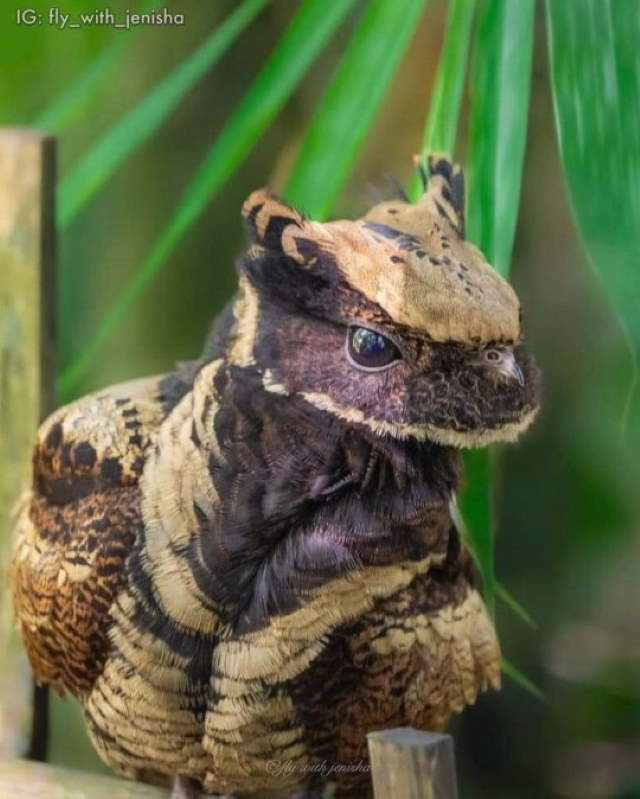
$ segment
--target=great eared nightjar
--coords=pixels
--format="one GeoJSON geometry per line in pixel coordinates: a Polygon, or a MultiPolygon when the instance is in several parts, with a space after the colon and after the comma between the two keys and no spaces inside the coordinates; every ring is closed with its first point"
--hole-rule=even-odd
{"type": "Polygon", "coordinates": [[[21,632],[36,678],[82,702],[90,735],[101,757],[120,774],[133,779],[174,779],[176,796],[199,791],[243,797],[283,796],[323,789],[316,763],[343,764],[332,774],[338,797],[368,797],[366,732],[403,725],[437,731],[485,688],[500,685],[500,647],[479,593],[471,557],[453,521],[452,508],[460,478],[460,449],[514,440],[529,426],[538,409],[538,371],[524,347],[519,300],[511,287],[463,237],[463,173],[445,158],[433,157],[424,194],[415,205],[399,198],[376,205],[362,218],[321,223],[306,218],[265,189],[251,193],[242,210],[250,245],[238,265],[238,292],[209,332],[202,356],[166,374],[112,386],[62,407],[43,423],[35,446],[33,484],[19,518],[11,577],[21,632]]]}

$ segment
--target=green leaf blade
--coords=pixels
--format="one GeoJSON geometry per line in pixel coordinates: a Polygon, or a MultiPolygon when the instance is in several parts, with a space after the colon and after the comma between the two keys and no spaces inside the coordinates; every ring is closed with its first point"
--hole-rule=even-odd
{"type": "MultiPolygon", "coordinates": [[[[440,56],[423,137],[420,155],[424,161],[429,154],[442,153],[453,155],[457,134],[471,32],[476,5],[475,0],[452,0],[449,13],[442,51],[440,56]]],[[[417,174],[413,174],[407,194],[414,203],[418,200],[422,192],[422,182],[417,174]]]]}
{"type": "MultiPolygon", "coordinates": [[[[472,66],[468,169],[469,187],[467,215],[467,235],[483,252],[501,275],[508,275],[517,219],[526,136],[533,41],[534,5],[533,0],[514,3],[509,0],[480,0],[472,66]]],[[[491,483],[494,457],[486,451],[473,451],[465,455],[467,486],[461,498],[462,509],[484,582],[487,605],[493,612],[495,587],[494,556],[494,525],[491,483]]]]}
{"type": "Polygon", "coordinates": [[[548,702],[547,698],[543,692],[525,675],[507,659],[503,657],[501,661],[501,667],[503,674],[528,693],[543,702],[548,702]]]}
{"type": "Polygon", "coordinates": [[[517,616],[528,626],[534,630],[540,629],[537,623],[522,605],[499,581],[495,581],[494,584],[495,595],[517,616]]]}
{"type": "Polygon", "coordinates": [[[245,0],[212,32],[198,49],[190,55],[108,131],[102,137],[60,183],[58,194],[58,221],[61,228],[66,228],[84,205],[109,178],[122,162],[144,143],[164,122],[189,90],[219,59],[270,0],[245,0]]]}
{"type": "Polygon", "coordinates": [[[486,449],[465,452],[465,460],[464,489],[461,496],[461,507],[469,543],[473,550],[483,582],[485,602],[490,613],[493,617],[495,608],[494,525],[493,498],[491,488],[491,453],[486,449]]]}
{"type": "Polygon", "coordinates": [[[309,215],[316,219],[322,219],[326,217],[356,157],[358,149],[372,122],[401,57],[416,26],[426,0],[372,0],[362,18],[314,116],[287,184],[285,194],[288,201],[302,206],[309,215]]]}
{"type": "Polygon", "coordinates": [[[471,86],[468,176],[470,186],[467,235],[470,240],[477,244],[494,267],[503,275],[508,275],[517,218],[527,125],[533,40],[534,2],[529,0],[514,3],[509,0],[482,0],[478,19],[471,86]]]}

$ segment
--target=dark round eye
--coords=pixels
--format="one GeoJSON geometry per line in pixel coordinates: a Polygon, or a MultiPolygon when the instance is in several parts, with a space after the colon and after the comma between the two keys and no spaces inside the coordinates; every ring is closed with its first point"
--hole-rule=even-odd
{"type": "Polygon", "coordinates": [[[385,368],[400,358],[400,353],[394,344],[386,337],[370,329],[359,327],[353,327],[348,329],[347,340],[347,354],[352,363],[362,369],[375,371],[385,368]]]}
{"type": "Polygon", "coordinates": [[[494,349],[490,349],[485,351],[484,356],[486,360],[494,363],[500,361],[502,358],[502,353],[498,350],[494,349]]]}

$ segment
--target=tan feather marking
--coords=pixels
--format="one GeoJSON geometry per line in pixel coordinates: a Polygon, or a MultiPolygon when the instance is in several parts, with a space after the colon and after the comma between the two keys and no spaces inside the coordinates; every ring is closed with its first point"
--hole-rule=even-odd
{"type": "Polygon", "coordinates": [[[107,718],[104,714],[107,709],[111,712],[119,714],[124,718],[131,716],[131,698],[139,696],[141,702],[136,702],[135,725],[138,730],[146,730],[152,733],[157,733],[159,728],[168,733],[175,732],[174,728],[179,725],[184,735],[200,735],[201,726],[196,720],[192,712],[184,708],[184,698],[176,694],[167,694],[161,702],[157,702],[157,693],[152,691],[139,679],[135,680],[130,677],[123,682],[123,674],[120,669],[109,666],[88,703],[88,707],[95,709],[95,715],[107,718]],[[96,699],[100,694],[103,701],[97,703],[96,699]],[[137,691],[141,688],[142,692],[138,695],[137,691]]]}
{"type": "Polygon", "coordinates": [[[294,726],[285,731],[277,731],[277,725],[295,718],[295,710],[289,697],[266,698],[261,697],[259,702],[225,698],[220,700],[220,714],[206,714],[204,746],[211,754],[217,770],[208,772],[204,781],[205,788],[210,791],[233,790],[237,792],[250,791],[268,784],[271,791],[299,784],[304,773],[303,765],[308,762],[305,745],[298,740],[303,732],[301,726],[294,726]],[[297,775],[273,775],[270,765],[274,758],[300,764],[297,775]]]}
{"type": "MultiPolygon", "coordinates": [[[[160,378],[156,376],[127,382],[110,387],[108,391],[91,394],[59,409],[46,419],[39,431],[36,446],[37,450],[46,451],[48,437],[55,425],[60,425],[62,439],[70,443],[89,442],[97,455],[92,471],[98,472],[105,459],[116,458],[122,469],[123,478],[133,482],[137,481],[137,460],[142,450],[146,448],[161,419],[162,410],[154,396],[160,378]],[[127,419],[122,412],[125,406],[117,403],[126,399],[130,401],[128,407],[135,408],[140,438],[139,444],[132,446],[129,441],[131,434],[127,426],[127,419]]],[[[49,469],[53,473],[73,473],[76,467],[64,466],[60,457],[61,447],[51,458],[49,469]]]]}
{"type": "Polygon", "coordinates": [[[255,230],[260,240],[264,238],[267,226],[273,215],[269,200],[265,200],[265,204],[257,212],[254,217],[255,230]]]}
{"type": "Polygon", "coordinates": [[[369,418],[358,408],[341,406],[328,395],[316,392],[304,392],[300,395],[312,405],[348,422],[364,425],[378,435],[389,435],[398,439],[414,438],[418,440],[431,440],[440,444],[462,448],[480,447],[497,442],[513,442],[530,426],[538,411],[537,407],[520,417],[517,422],[505,423],[493,430],[472,431],[462,432],[449,429],[439,428],[429,424],[398,424],[369,418]]]}
{"type": "Polygon", "coordinates": [[[427,192],[418,204],[393,203],[398,214],[390,218],[387,211],[389,202],[373,207],[362,220],[340,220],[324,224],[305,223],[304,236],[312,239],[335,259],[339,270],[348,284],[371,301],[378,303],[396,322],[427,333],[435,341],[467,341],[518,340],[520,335],[518,298],[510,285],[490,266],[477,248],[460,238],[450,221],[437,211],[433,194],[427,192]],[[371,229],[369,223],[383,224],[398,232],[395,236],[371,229]]]}
{"type": "Polygon", "coordinates": [[[283,396],[289,396],[289,392],[283,384],[275,378],[275,377],[271,369],[267,369],[264,373],[262,380],[263,387],[268,391],[272,393],[279,394],[283,396]]]}
{"type": "MultiPolygon", "coordinates": [[[[63,561],[62,568],[64,572],[72,582],[83,582],[89,578],[92,574],[94,558],[84,563],[75,563],[67,561],[63,561]]],[[[65,581],[63,580],[59,584],[61,587],[65,581]]]]}
{"type": "Polygon", "coordinates": [[[292,613],[273,618],[267,628],[232,641],[222,641],[216,649],[215,658],[216,671],[226,676],[237,675],[245,680],[257,679],[276,682],[294,677],[304,669],[322,647],[323,637],[329,631],[349,620],[357,617],[373,604],[376,598],[390,595],[408,584],[416,574],[425,572],[435,563],[442,562],[445,554],[435,553],[424,560],[400,565],[368,568],[329,583],[308,600],[307,604],[292,613]]]}
{"type": "Polygon", "coordinates": [[[133,598],[122,591],[112,609],[112,614],[115,624],[109,635],[122,654],[151,685],[157,684],[170,693],[184,689],[188,682],[188,678],[184,670],[190,659],[179,655],[160,638],[140,630],[133,622],[135,607],[133,598]]]}
{"type": "Polygon", "coordinates": [[[252,193],[243,206],[243,215],[246,219],[258,206],[260,208],[254,216],[255,231],[260,240],[264,239],[270,221],[274,216],[290,220],[293,227],[302,227],[304,220],[298,211],[283,202],[267,189],[258,189],[252,193]]]}
{"type": "Polygon", "coordinates": [[[166,686],[155,686],[143,677],[137,661],[135,672],[126,661],[120,658],[113,658],[108,661],[87,702],[87,712],[94,726],[92,737],[96,746],[110,763],[125,769],[135,760],[138,768],[143,766],[154,772],[160,771],[185,773],[185,765],[190,759],[201,760],[206,756],[200,744],[202,725],[188,708],[188,695],[169,690],[166,686]],[[109,737],[104,738],[97,730],[109,737]]]}
{"type": "Polygon", "coordinates": [[[142,499],[142,512],[145,523],[144,556],[145,569],[152,578],[159,602],[168,615],[182,625],[208,633],[215,632],[219,619],[211,611],[209,603],[197,585],[191,564],[186,556],[182,557],[175,553],[186,546],[199,527],[194,508],[194,501],[206,513],[211,513],[218,500],[217,494],[210,477],[204,453],[212,454],[219,450],[214,434],[212,421],[217,406],[214,401],[207,417],[211,422],[207,425],[201,422],[204,406],[201,400],[194,400],[207,390],[210,397],[212,382],[222,362],[217,360],[203,368],[196,378],[196,389],[184,397],[159,432],[156,451],[149,460],[141,481],[142,499]],[[191,435],[192,425],[197,422],[200,437],[207,449],[195,446],[191,435]]]}
{"type": "MultiPolygon", "coordinates": [[[[246,220],[253,214],[253,232],[261,246],[278,249],[304,267],[311,267],[315,262],[315,257],[310,259],[298,250],[298,240],[312,240],[326,252],[333,252],[333,241],[322,224],[304,219],[298,211],[282,201],[267,189],[260,189],[253,192],[244,204],[241,212],[246,220]],[[282,227],[279,241],[264,242],[269,224],[273,218],[285,219],[291,222],[282,227]]],[[[258,251],[254,246],[249,254],[255,256],[258,251]]]]}
{"type": "Polygon", "coordinates": [[[246,277],[240,277],[239,282],[239,293],[233,309],[234,321],[231,337],[231,342],[227,353],[229,362],[241,366],[248,366],[254,364],[253,348],[255,343],[259,319],[260,307],[258,294],[246,277]]]}
{"type": "Polygon", "coordinates": [[[311,269],[317,261],[317,256],[309,257],[300,253],[298,246],[299,241],[311,240],[326,253],[333,254],[335,249],[335,245],[331,236],[327,235],[325,228],[321,223],[305,220],[301,227],[292,225],[285,228],[281,238],[282,251],[305,268],[311,269]]]}
{"type": "MultiPolygon", "coordinates": [[[[419,614],[402,618],[402,630],[394,626],[370,641],[371,650],[380,655],[390,656],[393,652],[406,651],[416,644],[422,647],[432,663],[437,660],[447,662],[447,668],[454,664],[453,681],[458,683],[464,705],[474,702],[479,689],[490,685],[495,688],[500,687],[500,652],[494,629],[488,617],[480,595],[476,590],[470,589],[464,600],[455,607],[448,605],[431,615],[419,614]]],[[[463,708],[457,705],[451,709],[458,711],[463,708]]],[[[372,635],[373,627],[367,635],[372,635]]]]}
{"type": "MultiPolygon", "coordinates": [[[[213,382],[218,372],[225,367],[225,362],[220,358],[204,366],[197,375],[194,382],[194,389],[191,393],[193,400],[193,408],[192,417],[198,437],[209,454],[217,458],[222,457],[214,429],[214,419],[219,406],[213,387],[213,382]]],[[[190,438],[190,431],[185,430],[182,434],[190,438]]]]}

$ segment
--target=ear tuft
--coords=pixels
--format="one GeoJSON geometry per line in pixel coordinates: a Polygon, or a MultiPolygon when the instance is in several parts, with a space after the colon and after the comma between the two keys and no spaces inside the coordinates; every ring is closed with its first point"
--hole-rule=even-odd
{"type": "Polygon", "coordinates": [[[305,263],[305,255],[296,247],[296,242],[304,235],[302,232],[306,224],[302,215],[295,209],[285,203],[267,189],[260,189],[252,193],[243,205],[242,212],[250,241],[268,250],[282,252],[300,263],[305,263]]]}
{"type": "Polygon", "coordinates": [[[460,236],[464,237],[464,175],[459,165],[455,164],[446,156],[431,154],[428,159],[429,172],[430,176],[426,193],[433,201],[440,215],[447,217],[460,236]]]}

